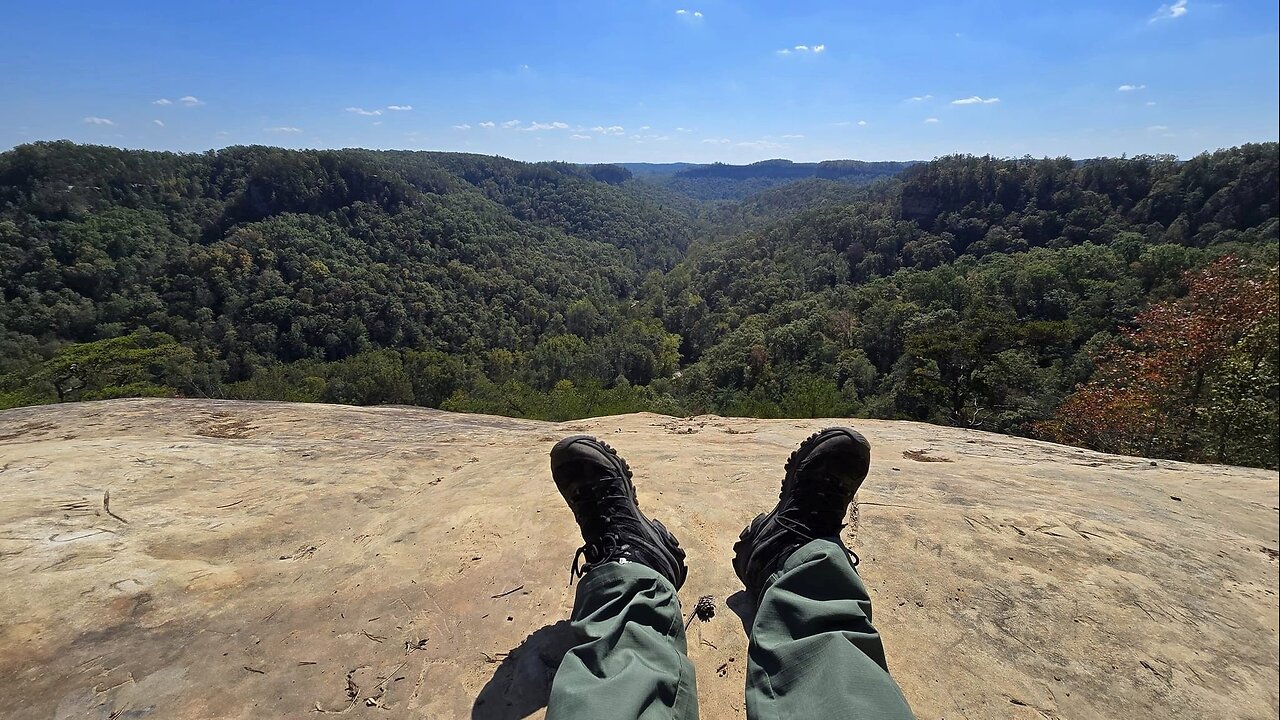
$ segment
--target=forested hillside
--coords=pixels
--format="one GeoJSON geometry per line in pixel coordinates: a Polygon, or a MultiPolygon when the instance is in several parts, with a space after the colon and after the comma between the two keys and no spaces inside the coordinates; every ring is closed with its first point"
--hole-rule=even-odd
{"type": "Polygon", "coordinates": [[[469,411],[558,419],[645,409],[670,413],[909,418],[1080,443],[1107,450],[1275,467],[1277,460],[1277,145],[1250,145],[1192,158],[1005,160],[957,155],[907,167],[891,178],[864,163],[823,164],[738,202],[711,202],[619,167],[537,163],[454,153],[286,150],[243,146],[194,156],[61,143],[29,144],[0,155],[0,252],[4,302],[0,309],[0,407],[132,395],[175,395],[370,403],[412,403],[469,411]]]}
{"type": "Polygon", "coordinates": [[[909,162],[868,162],[848,160],[828,161],[817,163],[798,163],[780,159],[762,161],[746,165],[715,164],[687,166],[683,164],[658,165],[639,164],[627,166],[634,169],[637,176],[652,184],[684,196],[706,201],[740,201],[748,198],[754,194],[806,179],[819,179],[851,185],[863,185],[895,175],[914,164],[909,162]]]}

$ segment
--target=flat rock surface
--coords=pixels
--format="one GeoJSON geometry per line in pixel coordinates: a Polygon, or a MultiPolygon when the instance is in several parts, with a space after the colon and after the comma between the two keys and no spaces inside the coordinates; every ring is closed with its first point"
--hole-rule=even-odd
{"type": "MultiPolygon", "coordinates": [[[[629,415],[556,424],[417,409],[186,400],[125,400],[11,410],[0,420],[0,718],[307,718],[330,712],[369,718],[541,718],[554,669],[568,644],[569,563],[581,539],[548,474],[547,451],[563,435],[588,431],[605,438],[631,462],[644,510],[664,521],[686,547],[691,573],[681,595],[687,614],[701,595],[715,598],[717,614],[688,628],[703,718],[742,718],[746,640],[739,616],[748,606],[730,566],[733,542],[748,519],[772,506],[788,452],[825,421],[629,415]]],[[[873,443],[873,467],[845,533],[869,585],[892,671],[921,718],[1275,718],[1278,706],[1277,473],[1121,457],[1004,436],[904,422],[854,421],[873,443]]]]}

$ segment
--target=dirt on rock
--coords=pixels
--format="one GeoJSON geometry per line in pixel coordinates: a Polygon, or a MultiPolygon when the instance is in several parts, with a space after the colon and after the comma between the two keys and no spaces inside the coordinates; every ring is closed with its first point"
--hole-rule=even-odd
{"type": "MultiPolygon", "coordinates": [[[[571,643],[569,565],[581,539],[548,474],[547,451],[561,435],[595,433],[619,449],[634,469],[642,507],[673,530],[688,553],[690,577],[682,592],[703,718],[742,718],[748,605],[730,566],[733,542],[746,522],[775,502],[784,460],[799,440],[832,421],[626,415],[557,424],[418,409],[186,400],[122,400],[10,410],[0,420],[0,718],[42,719],[367,717],[496,719],[542,717],[554,669],[571,643]],[[703,595],[713,606],[704,621],[692,615],[703,595]]],[[[902,422],[852,421],[873,443],[873,465],[845,533],[870,590],[892,670],[920,718],[1275,718],[1278,710],[1278,480],[1276,472],[1120,457],[999,435],[902,422]]]]}

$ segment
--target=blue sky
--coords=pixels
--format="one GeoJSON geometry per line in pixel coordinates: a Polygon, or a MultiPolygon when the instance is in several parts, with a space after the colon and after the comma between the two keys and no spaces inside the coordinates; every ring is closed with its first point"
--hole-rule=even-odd
{"type": "Polygon", "coordinates": [[[1073,157],[1149,153],[1191,154],[1246,142],[1276,140],[1279,125],[1276,0],[1117,0],[908,2],[857,0],[762,2],[621,0],[588,2],[327,2],[8,2],[0,26],[0,149],[42,138],[193,152],[236,144],[458,150],[533,160],[746,162],[769,158],[923,159],[954,152],[1073,157]]]}

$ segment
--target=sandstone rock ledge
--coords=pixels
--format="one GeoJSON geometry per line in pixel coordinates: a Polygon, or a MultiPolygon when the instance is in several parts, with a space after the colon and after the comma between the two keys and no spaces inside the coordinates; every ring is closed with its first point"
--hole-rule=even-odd
{"type": "MultiPolygon", "coordinates": [[[[551,674],[568,638],[565,623],[574,590],[566,583],[577,530],[550,481],[546,452],[564,433],[595,432],[620,449],[635,469],[642,506],[670,526],[688,551],[691,576],[682,593],[686,609],[702,594],[716,597],[719,613],[689,629],[704,718],[741,718],[746,641],[736,612],[745,609],[729,561],[739,528],[775,500],[783,462],[794,445],[825,422],[701,417],[685,420],[642,414],[555,424],[416,409],[183,400],[125,400],[11,410],[0,420],[0,718],[305,718],[333,712],[372,718],[518,718],[542,715],[551,674]]],[[[874,446],[873,468],[846,533],[869,584],[894,673],[921,718],[1275,718],[1278,706],[1277,473],[1120,457],[1003,436],[902,422],[856,421],[874,446]]]]}

